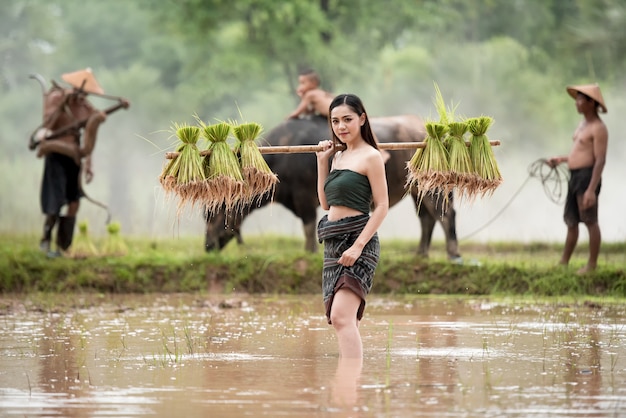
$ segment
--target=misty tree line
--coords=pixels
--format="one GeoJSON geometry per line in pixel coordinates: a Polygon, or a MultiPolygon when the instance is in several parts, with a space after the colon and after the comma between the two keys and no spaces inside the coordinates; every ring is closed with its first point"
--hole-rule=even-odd
{"type": "Polygon", "coordinates": [[[484,71],[474,63],[481,60],[491,67],[504,66],[513,59],[518,70],[530,72],[504,88],[532,90],[533,72],[540,76],[538,90],[544,91],[545,78],[561,84],[593,79],[607,85],[617,82],[626,69],[626,6],[622,0],[388,0],[293,0],[282,2],[271,0],[145,0],[104,2],[91,0],[8,0],[1,3],[0,86],[3,97],[25,87],[27,73],[37,71],[50,78],[79,67],[89,66],[99,73],[106,70],[122,77],[134,70],[146,72],[152,79],[151,88],[183,95],[201,113],[217,112],[226,102],[231,102],[267,86],[273,91],[277,79],[286,86],[284,91],[292,93],[299,69],[314,67],[321,73],[326,89],[345,86],[401,84],[429,96],[433,83],[423,82],[443,71],[454,76],[454,59],[459,64],[459,80],[474,77],[479,85],[484,71]]]}
{"type": "Polygon", "coordinates": [[[65,71],[73,63],[89,62],[92,67],[124,71],[136,64],[158,71],[159,86],[170,89],[185,83],[207,86],[212,92],[204,98],[207,107],[216,106],[225,98],[264,84],[278,77],[293,87],[296,72],[303,67],[316,67],[332,89],[342,78],[356,77],[366,82],[363,67],[376,68],[385,50],[399,51],[416,46],[422,47],[436,60],[440,50],[456,45],[487,43],[498,38],[508,38],[526,52],[529,65],[537,70],[560,74],[566,79],[592,78],[610,83],[626,71],[626,4],[620,0],[387,0],[293,0],[282,2],[271,0],[144,0],[103,2],[91,0],[8,0],[1,3],[0,27],[3,34],[0,55],[1,87],[3,93],[19,88],[27,70],[36,69],[53,74],[65,71]]]}
{"type": "MultiPolygon", "coordinates": [[[[624,85],[626,61],[626,4],[621,0],[292,0],[286,1],[264,0],[5,0],[0,3],[0,142],[3,146],[0,174],[5,179],[15,175],[33,176],[33,185],[39,181],[32,168],[41,163],[26,151],[26,138],[41,120],[40,88],[27,76],[33,72],[58,81],[62,73],[90,66],[107,93],[121,95],[131,100],[131,108],[123,116],[113,115],[103,129],[107,136],[124,137],[116,146],[99,142],[97,152],[112,158],[122,143],[129,155],[146,155],[145,141],[135,139],[166,129],[172,121],[191,120],[194,112],[204,118],[256,120],[268,128],[281,121],[296,103],[294,91],[298,71],[311,66],[321,73],[324,88],[337,92],[354,92],[363,97],[370,114],[418,113],[428,117],[435,80],[446,98],[462,100],[464,114],[482,113],[494,115],[501,139],[522,137],[513,127],[526,120],[520,148],[542,140],[549,131],[560,148],[571,139],[571,122],[577,118],[563,89],[568,84],[599,81],[607,97],[624,85]]],[[[111,192],[119,190],[126,177],[120,174],[104,187],[111,192]]],[[[20,211],[16,204],[2,199],[0,211],[20,211]]],[[[13,190],[6,182],[0,189],[20,197],[25,192],[13,190]]]]}

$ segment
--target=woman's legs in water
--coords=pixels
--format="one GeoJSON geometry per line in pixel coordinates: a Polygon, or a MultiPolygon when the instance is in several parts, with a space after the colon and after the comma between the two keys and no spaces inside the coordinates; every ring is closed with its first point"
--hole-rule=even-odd
{"type": "Polygon", "coordinates": [[[330,314],[331,322],[336,331],[339,347],[340,357],[345,358],[362,358],[362,343],[358,327],[357,312],[361,303],[361,298],[349,289],[341,288],[335,293],[330,314]]]}

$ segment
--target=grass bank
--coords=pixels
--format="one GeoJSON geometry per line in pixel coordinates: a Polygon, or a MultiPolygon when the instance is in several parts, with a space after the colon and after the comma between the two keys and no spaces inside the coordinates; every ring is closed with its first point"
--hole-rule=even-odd
{"type": "MultiPolygon", "coordinates": [[[[0,236],[0,292],[5,293],[50,292],[102,292],[131,293],[176,292],[317,294],[320,290],[322,251],[315,254],[303,252],[303,240],[286,237],[247,237],[245,246],[238,246],[234,241],[221,252],[204,253],[202,238],[176,238],[153,240],[141,238],[125,239],[129,250],[126,255],[113,257],[97,256],[81,259],[62,258],[49,259],[37,249],[37,236],[0,236]]],[[[582,243],[575,253],[569,269],[556,265],[562,249],[561,245],[538,243],[529,244],[513,243],[462,243],[464,264],[453,264],[446,260],[443,243],[434,243],[428,260],[416,256],[417,241],[383,241],[381,260],[375,278],[373,292],[381,294],[533,295],[540,296],[575,295],[626,297],[626,243],[607,243],[602,246],[600,265],[596,272],[580,276],[575,271],[585,263],[587,247],[582,243]]],[[[96,248],[103,244],[95,240],[96,248]]]]}

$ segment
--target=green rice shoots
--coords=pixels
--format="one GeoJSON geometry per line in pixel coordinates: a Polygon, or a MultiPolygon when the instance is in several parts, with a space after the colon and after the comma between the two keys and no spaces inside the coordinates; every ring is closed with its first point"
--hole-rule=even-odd
{"type": "Polygon", "coordinates": [[[450,186],[450,171],[447,152],[442,140],[448,132],[448,128],[445,124],[430,121],[425,123],[425,126],[427,134],[424,140],[425,145],[423,149],[418,149],[410,161],[408,168],[409,172],[407,184],[412,187],[416,187],[418,191],[419,195],[423,197],[425,193],[430,193],[441,194],[446,202],[450,186]]]}
{"type": "Polygon", "coordinates": [[[87,221],[82,221],[78,224],[79,234],[75,238],[73,243],[69,249],[68,252],[69,257],[74,258],[86,258],[98,255],[98,252],[91,239],[88,230],[88,225],[87,221]]]}
{"type": "Polygon", "coordinates": [[[173,129],[180,142],[177,148],[178,156],[170,161],[164,169],[160,177],[160,182],[166,193],[173,193],[179,197],[178,208],[179,212],[186,204],[195,205],[206,194],[205,171],[204,173],[203,162],[197,143],[200,136],[200,127],[174,123],[173,129]]]}
{"type": "Polygon", "coordinates": [[[449,134],[445,142],[446,147],[448,151],[450,171],[452,183],[456,185],[457,190],[461,198],[466,197],[471,200],[478,185],[478,179],[473,169],[468,147],[465,140],[465,135],[468,129],[467,123],[463,122],[451,122],[448,124],[449,130],[449,134]]]}
{"type": "Polygon", "coordinates": [[[243,200],[247,204],[251,204],[256,199],[261,199],[264,195],[269,193],[272,198],[278,178],[271,170],[259,150],[255,141],[262,131],[262,126],[257,123],[243,123],[238,125],[233,126],[233,132],[238,141],[235,147],[235,153],[238,154],[241,170],[246,186],[244,190],[243,200]]]}
{"type": "Polygon", "coordinates": [[[107,225],[107,230],[108,234],[106,239],[103,245],[101,250],[101,254],[107,256],[125,256],[128,252],[128,248],[126,244],[120,235],[121,228],[121,224],[118,222],[112,222],[107,225]]]}
{"type": "Polygon", "coordinates": [[[491,195],[501,183],[502,179],[500,171],[491,146],[486,133],[488,129],[493,123],[493,118],[486,116],[475,117],[467,120],[468,129],[471,135],[470,141],[469,152],[473,169],[478,178],[479,182],[476,192],[482,196],[491,195]]]}
{"type": "Polygon", "coordinates": [[[208,192],[204,201],[205,207],[208,212],[213,212],[222,207],[229,211],[241,204],[244,194],[245,184],[237,158],[227,141],[231,130],[231,125],[225,122],[220,122],[212,125],[202,124],[202,134],[210,143],[204,161],[204,167],[208,192]]]}
{"type": "Polygon", "coordinates": [[[435,93],[434,104],[437,112],[439,116],[439,123],[443,124],[447,126],[454,121],[455,112],[457,106],[447,106],[444,101],[443,96],[437,84],[438,83],[434,83],[435,93]]]}

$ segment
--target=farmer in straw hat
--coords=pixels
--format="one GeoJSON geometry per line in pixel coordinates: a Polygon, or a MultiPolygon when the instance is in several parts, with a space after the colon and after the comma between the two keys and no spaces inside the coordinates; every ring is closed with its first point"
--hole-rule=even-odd
{"type": "Polygon", "coordinates": [[[579,233],[579,223],[584,223],[588,229],[589,237],[589,256],[587,264],[578,271],[579,275],[596,269],[601,240],[601,233],[598,221],[598,196],[600,191],[602,172],[605,165],[608,140],[608,130],[598,114],[599,109],[606,114],[607,109],[598,84],[585,85],[567,86],[567,92],[574,99],[577,111],[584,116],[573,134],[573,145],[568,155],[549,158],[548,163],[553,167],[561,163],[567,163],[571,174],[568,186],[568,192],[564,212],[564,220],[567,227],[567,234],[565,245],[560,264],[567,265],[577,244],[579,233]]]}
{"type": "Polygon", "coordinates": [[[64,88],[53,82],[53,86],[49,92],[44,95],[44,111],[42,128],[38,138],[38,157],[44,157],[44,170],[41,188],[41,205],[45,218],[42,238],[39,247],[51,257],[57,256],[69,248],[72,242],[77,213],[79,208],[79,199],[82,195],[80,184],[81,169],[88,184],[92,179],[91,157],[99,126],[106,118],[106,113],[95,108],[87,99],[87,93],[101,94],[105,93],[89,68],[62,75],[62,79],[73,88],[64,88]],[[57,223],[56,251],[51,250],[52,231],[57,223]],[[84,130],[80,127],[70,128],[80,121],[85,121],[84,130]],[[45,136],[56,131],[62,132],[52,138],[45,136]],[[61,210],[67,204],[66,214],[62,217],[61,210]],[[84,132],[83,144],[80,138],[84,132]]]}

